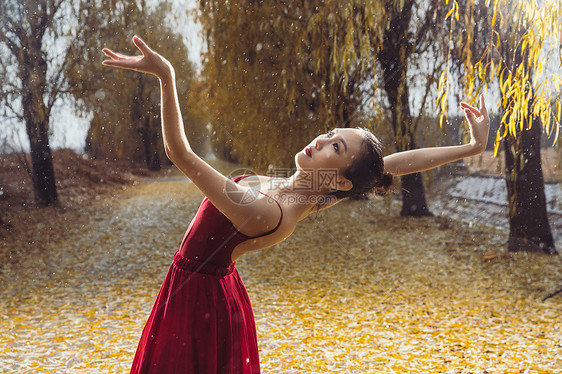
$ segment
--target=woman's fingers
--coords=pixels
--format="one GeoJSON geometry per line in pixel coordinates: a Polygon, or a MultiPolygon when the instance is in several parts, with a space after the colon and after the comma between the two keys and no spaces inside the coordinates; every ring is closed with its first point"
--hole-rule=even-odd
{"type": "Polygon", "coordinates": [[[102,51],[105,55],[111,58],[111,60],[106,60],[102,61],[102,65],[106,66],[133,69],[135,69],[140,60],[141,60],[142,56],[129,56],[119,53],[113,51],[107,48],[103,48],[102,51]]]}
{"type": "Polygon", "coordinates": [[[104,60],[103,62],[102,60],[102,65],[107,66],[117,66],[112,63],[115,61],[111,60],[104,60]]]}
{"type": "Polygon", "coordinates": [[[129,56],[118,53],[106,48],[102,50],[105,55],[111,58],[111,60],[106,60],[102,62],[103,65],[108,66],[129,69],[145,73],[149,73],[160,77],[173,73],[173,69],[170,63],[157,53],[151,50],[142,39],[137,36],[133,36],[133,43],[140,51],[143,55],[129,56]]]}
{"type": "Polygon", "coordinates": [[[116,53],[107,48],[103,48],[102,51],[105,55],[114,59],[118,59],[120,56],[116,53]]]}
{"type": "Polygon", "coordinates": [[[472,123],[476,121],[476,117],[475,116],[471,110],[467,108],[464,109],[465,116],[470,123],[472,123]]]}
{"type": "Polygon", "coordinates": [[[470,108],[477,109],[464,102],[460,102],[462,103],[460,105],[463,110],[467,108],[470,108]]]}
{"type": "MultiPolygon", "coordinates": [[[[103,53],[114,60],[123,60],[127,59],[132,60],[130,59],[135,59],[135,56],[129,56],[121,54],[122,53],[115,52],[107,48],[103,48],[102,51],[103,53]]],[[[152,52],[152,51],[139,37],[135,36],[134,35],[133,40],[134,43],[144,56],[147,56],[145,55],[152,52]]]]}
{"type": "Polygon", "coordinates": [[[113,67],[127,68],[128,66],[126,63],[126,62],[119,60],[104,60],[103,62],[102,60],[102,65],[106,66],[113,67]]]}
{"type": "Polygon", "coordinates": [[[135,35],[133,38],[133,42],[138,49],[140,50],[143,55],[145,55],[153,51],[148,47],[144,41],[137,36],[135,35]]]}
{"type": "Polygon", "coordinates": [[[481,113],[475,108],[463,102],[462,104],[461,102],[461,109],[465,111],[470,111],[474,116],[475,118],[480,117],[481,113]]]}
{"type": "Polygon", "coordinates": [[[487,109],[485,105],[484,96],[482,93],[480,96],[480,110],[476,109],[476,108],[469,105],[467,103],[461,102],[460,106],[463,111],[469,110],[473,115],[477,118],[482,116],[487,117],[488,115],[487,109]]]}
{"type": "Polygon", "coordinates": [[[482,94],[481,93],[480,100],[480,110],[481,114],[487,116],[488,114],[487,109],[485,105],[484,95],[482,94]]]}
{"type": "Polygon", "coordinates": [[[114,52],[112,50],[105,48],[102,51],[105,55],[109,57],[113,60],[122,60],[131,59],[132,57],[124,55],[120,53],[114,52]]]}
{"type": "Polygon", "coordinates": [[[127,63],[127,62],[120,60],[104,60],[103,62],[102,60],[102,65],[106,66],[115,67],[125,68],[129,67],[127,63]]]}
{"type": "Polygon", "coordinates": [[[141,57],[136,57],[122,56],[124,57],[119,57],[115,59],[109,60],[105,60],[101,63],[106,66],[117,67],[131,69],[135,70],[139,68],[140,66],[139,61],[140,63],[141,57]]]}

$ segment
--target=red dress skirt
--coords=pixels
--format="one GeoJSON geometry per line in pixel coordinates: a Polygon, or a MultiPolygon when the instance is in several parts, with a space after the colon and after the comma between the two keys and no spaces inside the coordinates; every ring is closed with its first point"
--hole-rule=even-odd
{"type": "MultiPolygon", "coordinates": [[[[131,373],[255,374],[260,372],[255,323],[249,297],[231,258],[232,250],[240,243],[251,238],[236,230],[232,224],[206,197],[190,225],[167,273],[142,334],[133,362],[131,373]]],[[[276,228],[260,236],[271,234],[279,227],[280,221],[276,228]]],[[[245,176],[234,177],[235,183],[245,176]]]]}

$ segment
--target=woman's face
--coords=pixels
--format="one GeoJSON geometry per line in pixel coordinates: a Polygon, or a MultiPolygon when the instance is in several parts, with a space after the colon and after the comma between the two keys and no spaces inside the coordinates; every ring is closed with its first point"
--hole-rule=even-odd
{"type": "Polygon", "coordinates": [[[321,135],[316,138],[300,152],[295,155],[295,162],[298,169],[303,171],[324,170],[328,172],[337,172],[339,177],[343,178],[343,171],[347,169],[354,161],[360,152],[363,139],[363,130],[351,128],[336,128],[324,134],[321,135]]]}

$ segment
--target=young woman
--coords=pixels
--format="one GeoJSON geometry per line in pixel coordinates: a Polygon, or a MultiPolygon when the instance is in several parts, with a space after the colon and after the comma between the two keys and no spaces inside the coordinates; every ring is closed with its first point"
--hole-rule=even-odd
{"type": "Polygon", "coordinates": [[[159,78],[161,87],[162,127],[165,150],[170,159],[205,195],[199,210],[190,224],[163,283],[141,337],[131,371],[137,373],[259,373],[259,362],[254,319],[248,295],[233,262],[247,252],[268,247],[284,240],[294,231],[297,223],[314,211],[331,205],[344,198],[388,188],[392,182],[392,177],[425,170],[462,158],[478,154],[485,149],[489,130],[489,121],[483,97],[480,98],[480,110],[463,103],[461,107],[471,127],[471,143],[458,146],[421,149],[398,153],[383,158],[380,142],[366,129],[339,128],[317,137],[295,156],[296,173],[287,179],[274,179],[264,176],[237,176],[230,180],[215,170],[193,152],[185,135],[175,85],[174,70],[170,63],[135,36],[132,41],[141,52],[142,56],[126,56],[107,49],[102,50],[111,60],[102,61],[104,65],[153,74],[159,78]],[[250,181],[260,186],[258,194],[250,185],[250,181]]]}

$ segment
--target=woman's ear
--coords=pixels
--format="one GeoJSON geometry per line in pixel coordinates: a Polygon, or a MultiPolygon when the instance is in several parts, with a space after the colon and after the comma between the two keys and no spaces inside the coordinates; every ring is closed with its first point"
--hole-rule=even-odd
{"type": "Polygon", "coordinates": [[[342,191],[348,191],[353,188],[353,184],[349,179],[342,177],[336,181],[336,189],[342,191]]]}

